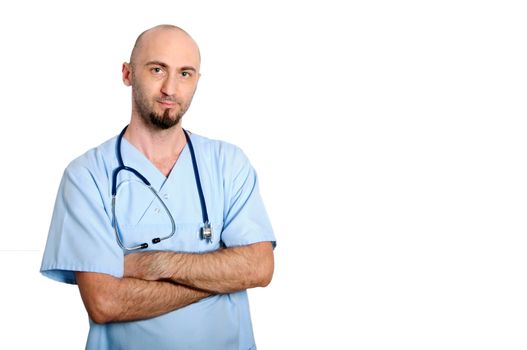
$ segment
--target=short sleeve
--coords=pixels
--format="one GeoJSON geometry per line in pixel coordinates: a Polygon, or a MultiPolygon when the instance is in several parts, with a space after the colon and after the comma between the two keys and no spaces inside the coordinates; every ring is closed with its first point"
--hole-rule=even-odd
{"type": "Polygon", "coordinates": [[[75,272],[80,271],[104,273],[119,277],[123,276],[123,253],[116,241],[110,219],[105,210],[103,199],[95,178],[88,168],[74,162],[65,171],[58,192],[40,272],[50,278],[64,283],[76,284],[75,272]]]}
{"type": "Polygon", "coordinates": [[[228,247],[246,245],[259,242],[270,241],[276,246],[276,239],[259,191],[257,175],[246,156],[238,148],[232,157],[233,158],[226,161],[229,165],[231,171],[227,180],[225,205],[226,209],[224,217],[224,225],[222,235],[222,241],[228,247]]]}

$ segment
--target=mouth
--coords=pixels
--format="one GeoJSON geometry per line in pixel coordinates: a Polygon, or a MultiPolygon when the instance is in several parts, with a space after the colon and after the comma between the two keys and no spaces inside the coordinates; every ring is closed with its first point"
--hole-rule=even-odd
{"type": "Polygon", "coordinates": [[[165,101],[157,100],[158,103],[167,108],[172,108],[176,106],[176,102],[170,101],[165,101]]]}

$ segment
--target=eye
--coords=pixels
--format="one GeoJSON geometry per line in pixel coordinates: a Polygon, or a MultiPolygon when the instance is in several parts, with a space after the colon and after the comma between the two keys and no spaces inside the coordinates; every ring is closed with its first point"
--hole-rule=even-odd
{"type": "Polygon", "coordinates": [[[151,72],[157,75],[161,73],[162,73],[162,68],[160,67],[153,67],[152,69],[151,67],[151,72]]]}
{"type": "Polygon", "coordinates": [[[184,71],[181,73],[182,77],[187,78],[188,78],[192,76],[192,73],[187,71],[184,71]]]}

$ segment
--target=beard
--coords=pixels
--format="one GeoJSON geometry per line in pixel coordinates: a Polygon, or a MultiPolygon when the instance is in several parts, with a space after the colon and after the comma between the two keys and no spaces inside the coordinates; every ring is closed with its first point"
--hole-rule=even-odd
{"type": "Polygon", "coordinates": [[[165,109],[162,115],[152,111],[145,113],[139,113],[142,119],[152,126],[158,129],[165,130],[177,125],[180,121],[184,113],[178,112],[174,117],[170,117],[171,109],[165,109]]]}
{"type": "Polygon", "coordinates": [[[190,105],[192,97],[186,103],[174,97],[161,97],[156,100],[163,101],[169,101],[177,104],[181,108],[174,116],[172,108],[166,108],[162,114],[156,113],[153,106],[155,102],[151,103],[142,90],[140,86],[134,85],[132,93],[137,112],[143,121],[149,126],[155,129],[165,130],[171,128],[180,123],[180,121],[190,105]]]}

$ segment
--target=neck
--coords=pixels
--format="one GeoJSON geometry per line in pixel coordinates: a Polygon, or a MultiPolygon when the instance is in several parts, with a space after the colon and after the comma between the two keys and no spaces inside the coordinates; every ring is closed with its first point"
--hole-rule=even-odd
{"type": "Polygon", "coordinates": [[[164,130],[155,130],[140,124],[137,119],[133,118],[125,133],[124,137],[141,152],[166,176],[170,173],[186,143],[186,139],[180,123],[171,128],[164,130]]]}

